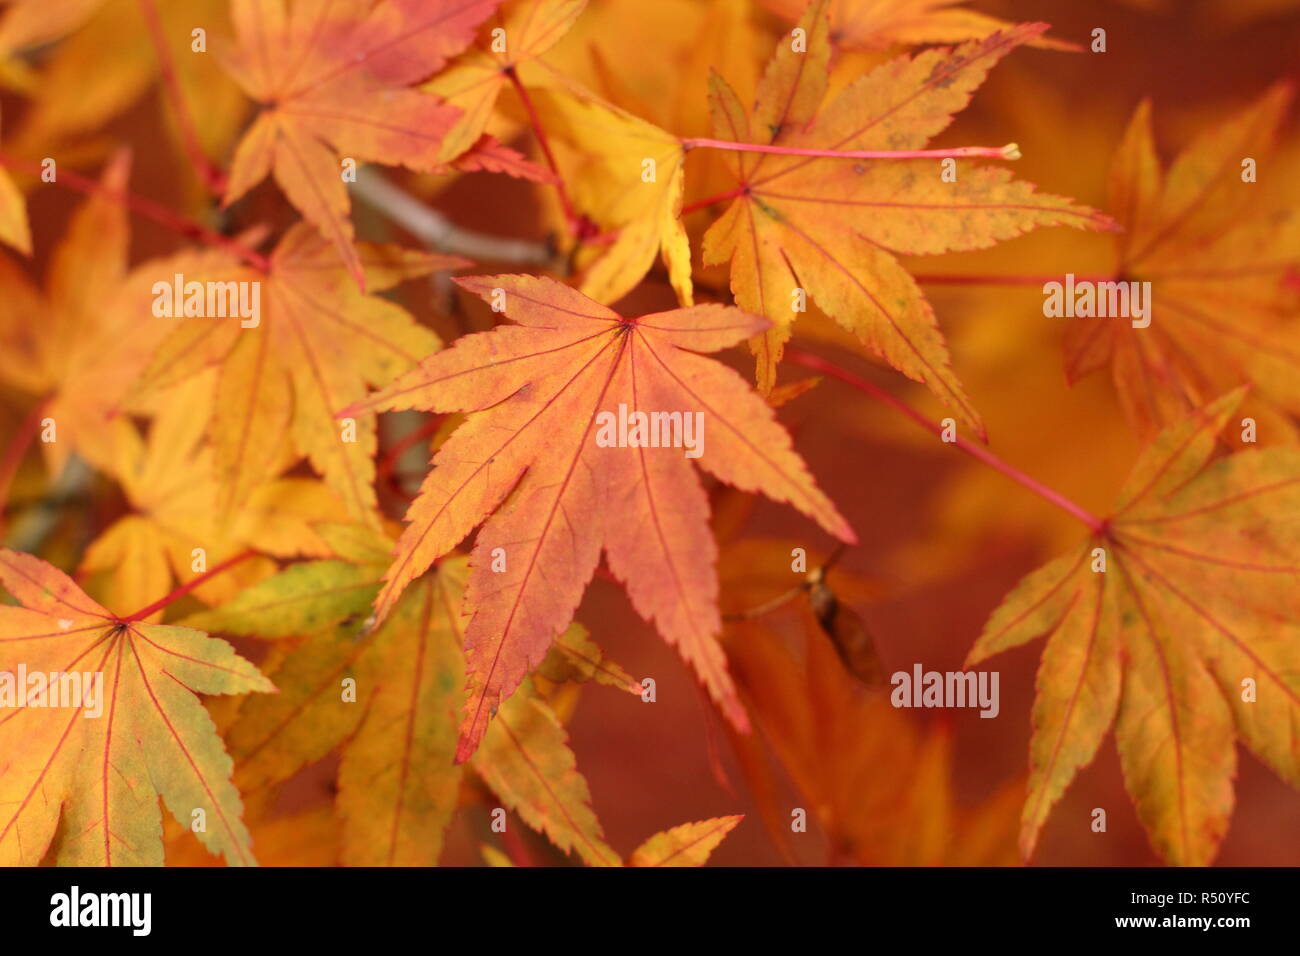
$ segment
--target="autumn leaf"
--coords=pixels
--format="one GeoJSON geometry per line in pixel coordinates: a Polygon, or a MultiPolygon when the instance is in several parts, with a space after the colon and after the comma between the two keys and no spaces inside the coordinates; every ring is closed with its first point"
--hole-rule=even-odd
{"type": "Polygon", "coordinates": [[[610,238],[608,244],[586,245],[577,261],[582,273],[579,287],[583,294],[603,303],[613,303],[635,288],[657,259],[661,257],[680,305],[694,304],[689,242],[680,218],[684,185],[684,151],[679,138],[606,101],[555,72],[538,70],[527,75],[535,78],[529,92],[550,139],[556,146],[562,171],[571,188],[575,207],[610,238]]]}
{"type": "MultiPolygon", "coordinates": [[[[468,571],[465,558],[449,558],[406,590],[391,615],[378,628],[365,627],[370,603],[379,588],[391,543],[363,529],[321,525],[320,530],[348,559],[300,563],[251,587],[225,605],[189,618],[189,623],[231,633],[275,639],[306,637],[271,671],[281,692],[274,697],[248,699],[227,734],[240,787],[253,793],[282,780],[341,746],[337,809],[343,821],[343,861],[350,865],[432,865],[437,862],[445,829],[457,807],[463,769],[455,763],[457,712],[463,703],[463,626],[460,610],[468,571]],[[356,682],[352,702],[343,694],[345,679],[356,682]]],[[[588,862],[611,865],[619,859],[604,843],[563,729],[543,700],[531,693],[517,695],[518,705],[504,710],[472,765],[505,804],[565,851],[575,847],[588,862]]],[[[572,630],[555,645],[581,650],[589,666],[604,656],[580,631],[572,630]]],[[[603,661],[601,669],[617,675],[622,669],[603,661]]]]}
{"type": "Polygon", "coordinates": [[[592,808],[588,783],[577,770],[576,759],[568,745],[568,736],[556,715],[526,681],[518,691],[502,703],[473,758],[474,769],[508,807],[518,813],[528,825],[545,833],[552,843],[565,852],[575,851],[591,866],[620,866],[620,855],[605,842],[603,830],[592,808]]]}
{"type": "MultiPolygon", "coordinates": [[[[206,168],[192,171],[201,175],[215,168],[213,160],[226,154],[246,120],[248,100],[211,55],[195,51],[195,31],[202,24],[204,49],[216,47],[228,26],[228,0],[189,0],[182,4],[145,0],[73,0],[58,4],[58,16],[51,16],[51,3],[23,1],[19,8],[26,7],[43,36],[12,37],[21,49],[72,32],[56,44],[41,51],[39,85],[27,91],[30,97],[10,149],[17,155],[33,159],[56,156],[60,167],[99,162],[110,144],[97,134],[108,122],[124,114],[155,86],[163,72],[159,55],[166,55],[178,92],[194,116],[203,118],[182,132],[173,121],[167,130],[181,146],[190,134],[204,155],[206,168]],[[156,12],[158,32],[153,34],[145,10],[156,12]],[[87,83],[87,64],[94,63],[94,83],[87,83]]],[[[165,114],[176,108],[169,95],[158,95],[158,112],[165,114]]],[[[0,60],[4,55],[5,41],[0,40],[0,60]]]]}
{"type": "Polygon", "coordinates": [[[358,639],[383,567],[331,560],[298,564],[251,587],[228,604],[195,617],[225,631],[267,638],[306,638],[270,671],[281,692],[274,697],[247,699],[225,736],[236,766],[235,781],[244,791],[255,792],[283,780],[342,745],[336,809],[342,820],[341,857],[346,865],[434,865],[440,852],[444,830],[458,804],[461,769],[454,764],[455,714],[460,704],[463,666],[459,644],[459,602],[463,588],[464,560],[448,561],[413,587],[381,628],[358,639]]]}
{"type": "Polygon", "coordinates": [[[1108,205],[1127,230],[1116,239],[1116,282],[1151,282],[1145,322],[1098,318],[1069,320],[1066,343],[1067,372],[1073,380],[1108,365],[1124,412],[1142,435],[1149,437],[1224,391],[1244,383],[1256,384],[1261,395],[1286,415],[1300,414],[1300,354],[1294,340],[1294,317],[1300,306],[1295,277],[1300,274],[1300,219],[1295,210],[1252,201],[1260,188],[1243,164],[1265,163],[1294,91],[1291,84],[1281,82],[1230,121],[1199,136],[1165,172],[1155,151],[1150,101],[1139,104],[1112,163],[1108,205]]]}
{"type": "Polygon", "coordinates": [[[227,68],[246,93],[264,108],[237,148],[224,201],[228,207],[270,173],[293,205],[332,242],[356,282],[364,287],[364,269],[356,250],[343,169],[344,160],[402,165],[419,172],[440,168],[442,137],[453,127],[460,112],[410,86],[430,76],[472,41],[474,28],[495,9],[499,0],[388,0],[374,4],[353,0],[335,5],[235,0],[232,10],[238,45],[227,57],[227,68]]]}
{"type": "Polygon", "coordinates": [[[83,593],[66,575],[33,556],[0,549],[0,581],[22,606],[0,606],[0,698],[9,696],[0,731],[0,863],[37,865],[60,829],[59,864],[102,867],[163,864],[162,822],[158,801],[161,796],[174,817],[189,827],[200,810],[207,824],[198,835],[209,850],[240,866],[254,863],[239,796],[230,780],[231,762],[197,694],[234,694],[275,690],[269,681],[224,643],[191,628],[148,624],[115,616],[83,593]],[[59,697],[74,706],[49,706],[45,684],[56,672],[60,695],[72,692],[67,675],[77,674],[82,687],[94,686],[91,696],[59,697]],[[25,673],[26,684],[19,687],[15,675],[25,673]]]}
{"type": "Polygon", "coordinates": [[[576,683],[591,681],[623,690],[639,697],[644,689],[622,667],[607,658],[585,628],[575,622],[567,630],[556,637],[549,652],[540,665],[535,675],[553,683],[571,682],[576,683]]]}
{"type": "MultiPolygon", "coordinates": [[[[119,454],[114,472],[133,511],[111,524],[88,546],[80,569],[87,573],[103,572],[107,577],[97,595],[112,606],[141,607],[170,588],[174,579],[185,581],[249,548],[274,557],[325,556],[330,550],[312,527],[313,522],[345,520],[341,504],[320,481],[298,477],[275,479],[255,489],[233,522],[222,522],[217,504],[219,490],[213,475],[212,449],[204,443],[205,419],[193,411],[211,406],[216,370],[210,370],[164,394],[145,443],[131,424],[118,430],[119,454]],[[196,567],[196,550],[203,558],[196,567]]],[[[259,559],[205,582],[194,593],[209,604],[232,596],[240,587],[276,568],[270,559],[259,559]]]]}
{"type": "MultiPolygon", "coordinates": [[[[830,37],[833,45],[849,49],[879,50],[897,44],[949,43],[982,38],[1012,26],[1003,20],[960,6],[965,0],[832,0],[829,7],[830,37]]],[[[764,4],[786,19],[796,21],[806,8],[806,0],[763,0],[764,4]]],[[[1046,38],[1037,38],[1028,45],[1061,50],[1079,50],[1077,45],[1046,38]]]]}
{"type": "MultiPolygon", "coordinates": [[[[158,340],[155,327],[139,323],[139,314],[118,306],[125,299],[135,302],[127,261],[130,236],[125,209],[105,194],[88,199],[76,211],[48,264],[43,288],[38,288],[8,257],[0,258],[0,282],[6,293],[0,297],[0,380],[44,403],[42,417],[53,422],[55,431],[41,446],[49,472],[57,476],[73,451],[100,467],[109,467],[115,453],[115,437],[109,420],[158,340]]],[[[100,182],[110,193],[124,188],[129,175],[130,155],[120,151],[108,162],[100,182]]]]}
{"type": "Polygon", "coordinates": [[[507,0],[497,11],[481,24],[475,44],[421,89],[438,95],[463,114],[443,140],[441,156],[449,162],[473,146],[485,132],[500,92],[511,84],[511,73],[521,65],[543,54],[561,40],[586,6],[586,0],[507,0]]]}
{"type": "Polygon", "coordinates": [[[702,866],[717,847],[743,819],[743,815],[732,815],[683,824],[653,836],[635,850],[629,860],[629,865],[639,867],[684,866],[702,866]]]}
{"type": "MultiPolygon", "coordinates": [[[[136,384],[135,400],[184,380],[213,365],[221,366],[214,401],[204,410],[214,451],[217,480],[222,488],[217,507],[224,513],[246,501],[255,489],[276,476],[287,464],[287,450],[307,457],[357,521],[377,523],[374,481],[377,440],[373,415],[360,415],[351,425],[334,420],[333,411],[366,395],[367,385],[385,385],[439,345],[438,338],[395,303],[358,290],[336,259],[330,244],[301,222],[286,233],[270,256],[267,273],[229,263],[212,267],[206,274],[184,274],[185,282],[257,282],[261,314],[253,318],[199,318],[179,314],[183,304],[178,300],[169,333],[136,384]]],[[[357,257],[367,271],[371,293],[431,271],[464,267],[463,259],[358,243],[357,257]]]]}
{"type": "Polygon", "coordinates": [[[1051,635],[1040,663],[1030,756],[1031,773],[1021,828],[1021,851],[1029,857],[1052,807],[1113,726],[1126,786],[1156,850],[1171,863],[1202,866],[1213,860],[1231,815],[1238,740],[1292,786],[1300,785],[1300,756],[1291,730],[1300,720],[1299,606],[1295,581],[1300,562],[1300,537],[1294,518],[1300,505],[1300,453],[1293,449],[1251,450],[1212,459],[1218,437],[1242,399],[1240,389],[1164,431],[1138,460],[1111,519],[1075,553],[1065,554],[1026,577],[994,612],[969,655],[967,666],[1042,635],[1051,635]]]}
{"type": "MultiPolygon", "coordinates": [[[[1066,224],[1099,230],[1113,225],[1106,216],[1012,179],[1006,170],[955,159],[956,181],[946,182],[934,159],[869,160],[741,153],[730,161],[738,196],[704,237],[703,257],[707,264],[730,263],[732,290],[740,306],[776,323],[755,345],[760,388],[769,391],[803,293],[890,365],[927,387],[982,434],[980,417],[951,368],[948,351],[925,295],[892,254],[927,254],[984,248],[1040,226],[1066,224]]],[[[754,110],[748,114],[724,80],[716,76],[710,89],[715,135],[727,141],[837,150],[916,150],[948,125],[995,63],[1018,46],[1043,34],[1046,24],[1026,24],[953,49],[941,48],[892,60],[852,83],[825,104],[830,53],[825,0],[816,0],[800,21],[807,34],[807,52],[798,51],[783,39],[760,84],[754,110]]]]}
{"type": "Polygon", "coordinates": [[[735,725],[746,726],[715,637],[720,625],[716,604],[715,547],[707,532],[708,502],[683,447],[686,416],[702,422],[696,463],[724,482],[792,504],[844,541],[855,540],[846,522],[816,486],[768,407],[732,371],[695,353],[736,345],[764,327],[765,321],[729,307],[703,306],[628,319],[552,280],[520,276],[458,278],[457,283],[490,301],[497,298],[517,325],[463,338],[358,407],[473,412],[436,454],[375,607],[384,619],[407,584],[490,515],[475,542],[467,595],[466,648],[471,691],[457,755],[462,761],[475,751],[493,713],[542,658],[555,636],[567,626],[603,549],[615,576],[626,585],[633,604],[690,663],[735,725]],[[683,414],[676,448],[605,449],[596,432],[629,411],[683,414]]]}

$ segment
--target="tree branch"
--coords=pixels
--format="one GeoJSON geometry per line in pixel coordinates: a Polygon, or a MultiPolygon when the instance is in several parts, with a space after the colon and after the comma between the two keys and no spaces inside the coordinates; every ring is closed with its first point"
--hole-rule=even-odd
{"type": "Polygon", "coordinates": [[[492,236],[459,227],[442,214],[392,183],[374,170],[363,168],[351,188],[352,193],[364,203],[393,221],[425,243],[444,253],[461,255],[477,260],[486,260],[526,265],[545,265],[553,262],[554,254],[547,244],[540,241],[492,236]]]}

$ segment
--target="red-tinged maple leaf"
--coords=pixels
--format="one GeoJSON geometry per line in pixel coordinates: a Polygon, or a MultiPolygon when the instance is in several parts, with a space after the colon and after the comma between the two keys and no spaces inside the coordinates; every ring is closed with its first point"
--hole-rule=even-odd
{"type": "Polygon", "coordinates": [[[436,97],[412,89],[470,43],[476,26],[494,10],[500,0],[341,0],[335,3],[235,0],[231,9],[239,44],[227,59],[228,68],[243,89],[265,108],[238,145],[224,202],[229,206],[270,173],[296,208],[332,241],[357,283],[364,284],[364,270],[355,250],[342,164],[345,159],[405,166],[421,172],[441,168],[441,140],[460,114],[436,97]]]}
{"type": "MultiPolygon", "coordinates": [[[[739,195],[704,237],[703,256],[707,264],[730,263],[732,290],[740,307],[773,319],[774,327],[755,343],[760,388],[770,391],[785,342],[789,339],[801,291],[890,365],[926,386],[982,434],[981,419],[950,366],[949,355],[932,310],[917,284],[892,254],[928,254],[984,248],[1040,226],[1066,224],[1099,230],[1113,225],[1106,216],[1013,179],[1005,169],[955,159],[956,181],[948,181],[934,159],[875,160],[741,153],[729,159],[739,195]]],[[[816,0],[800,21],[807,34],[807,52],[783,38],[760,84],[753,113],[747,113],[725,80],[715,76],[710,91],[715,135],[726,140],[785,147],[845,150],[913,150],[922,148],[964,108],[993,65],[1013,49],[1043,34],[1046,24],[1026,24],[966,44],[893,59],[847,86],[826,104],[830,50],[825,0],[816,0]]]]}
{"type": "Polygon", "coordinates": [[[1138,460],[1111,519],[1076,552],[1064,555],[1027,576],[993,613],[968,658],[967,666],[1042,635],[1051,635],[1041,659],[1033,715],[1029,788],[1021,825],[1021,851],[1029,857],[1052,807],[1113,726],[1125,783],[1155,849],[1172,864],[1203,865],[1212,861],[1230,820],[1238,740],[1292,786],[1300,786],[1300,753],[1295,728],[1300,725],[1300,530],[1300,451],[1289,448],[1244,451],[1212,460],[1219,434],[1243,398],[1239,389],[1163,432],[1138,460]]]}
{"type": "Polygon", "coordinates": [[[58,833],[57,859],[62,865],[162,865],[163,853],[160,796],[174,817],[190,827],[201,810],[206,827],[196,832],[206,847],[236,865],[254,863],[238,792],[230,781],[231,762],[197,694],[233,694],[275,690],[268,680],[224,642],[187,627],[155,625],[120,619],[85,595],[67,576],[34,556],[0,549],[0,581],[22,606],[0,606],[0,848],[0,865],[38,865],[58,833]]]}
{"type": "Polygon", "coordinates": [[[472,554],[466,611],[473,614],[466,631],[470,694],[458,752],[461,761],[475,751],[493,713],[543,657],[554,636],[567,627],[604,548],[610,569],[626,586],[635,608],[678,648],[737,727],[747,725],[718,645],[716,547],[708,531],[708,502],[684,446],[690,424],[697,430],[696,464],[726,483],[792,504],[842,540],[855,540],[847,524],[816,485],[768,406],[731,370],[698,354],[736,345],[765,328],[765,319],[713,304],[627,319],[554,280],[521,276],[457,278],[459,284],[501,307],[518,324],[463,338],[357,408],[430,410],[470,413],[467,421],[437,450],[375,607],[382,620],[407,585],[485,519],[472,554]],[[626,427],[632,413],[663,424],[673,414],[681,428],[651,448],[649,434],[626,427]]]}
{"type": "MultiPolygon", "coordinates": [[[[254,490],[279,473],[297,454],[307,456],[357,520],[377,524],[374,478],[377,440],[373,415],[360,416],[346,434],[332,412],[364,396],[369,386],[385,385],[439,345],[437,337],[392,301],[361,292],[343,269],[329,243],[301,222],[287,232],[269,258],[268,273],[233,265],[183,277],[184,283],[243,282],[259,289],[260,314],[252,319],[180,316],[136,384],[137,399],[155,389],[170,387],[213,365],[221,366],[214,402],[194,413],[208,416],[222,513],[243,503],[254,490]]],[[[359,243],[355,254],[368,273],[370,291],[377,292],[433,270],[464,267],[464,259],[359,243]]],[[[172,274],[164,272],[159,278],[174,286],[172,274]]]]}
{"type": "Polygon", "coordinates": [[[481,171],[504,174],[538,183],[553,183],[557,179],[552,172],[529,160],[516,150],[507,147],[490,135],[484,134],[477,142],[453,161],[450,167],[463,172],[481,171]]]}
{"type": "Polygon", "coordinates": [[[1148,437],[1228,389],[1248,382],[1257,385],[1260,396],[1285,416],[1300,415],[1300,352],[1294,332],[1300,297],[1293,280],[1300,267],[1300,216],[1294,208],[1265,208],[1259,198],[1263,188],[1242,164],[1266,163],[1275,137],[1292,98],[1293,85],[1281,82],[1230,121],[1201,135],[1164,171],[1155,150],[1149,100],[1139,105],[1115,156],[1110,174],[1109,207],[1127,230],[1116,239],[1115,282],[1150,282],[1144,318],[1068,318],[1065,365],[1071,381],[1108,365],[1124,412],[1140,433],[1148,437]]]}

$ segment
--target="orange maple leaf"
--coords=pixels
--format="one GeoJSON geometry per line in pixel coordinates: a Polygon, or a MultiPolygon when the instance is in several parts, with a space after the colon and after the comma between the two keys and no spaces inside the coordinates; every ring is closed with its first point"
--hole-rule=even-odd
{"type": "Polygon", "coordinates": [[[628,319],[554,280],[522,276],[457,278],[458,284],[501,306],[518,325],[464,337],[356,408],[435,410],[472,413],[436,454],[375,607],[381,620],[408,584],[489,515],[474,548],[468,585],[466,642],[470,692],[457,755],[461,761],[473,753],[497,707],[541,660],[554,637],[567,626],[604,550],[615,577],[625,582],[634,605],[698,672],[714,698],[737,726],[747,726],[718,643],[716,547],[708,531],[708,501],[683,446],[694,417],[697,464],[726,483],[792,504],[844,541],[856,540],[846,522],[816,486],[769,407],[731,370],[697,354],[738,344],[765,328],[766,321],[733,308],[711,304],[628,319]],[[676,417],[675,448],[629,423],[639,414],[644,426],[676,417]]]}
{"type": "Polygon", "coordinates": [[[1246,175],[1243,162],[1265,162],[1294,93],[1291,83],[1278,83],[1234,119],[1202,134],[1164,171],[1156,154],[1149,101],[1139,104],[1113,160],[1108,205],[1127,230],[1116,239],[1115,282],[1150,282],[1146,323],[1100,318],[1070,320],[1066,336],[1066,370],[1072,381],[1108,365],[1124,412],[1146,438],[1230,388],[1247,383],[1256,384],[1261,397],[1285,415],[1300,415],[1300,352],[1295,345],[1294,322],[1300,303],[1294,280],[1300,272],[1300,218],[1295,209],[1265,209],[1252,202],[1263,188],[1246,175]]]}
{"type": "MultiPolygon", "coordinates": [[[[955,180],[942,176],[943,166],[933,159],[862,160],[791,155],[740,154],[730,159],[738,196],[704,237],[703,256],[707,264],[730,263],[732,290],[740,307],[773,319],[774,327],[755,343],[760,388],[769,391],[803,293],[897,370],[924,384],[982,434],[981,419],[954,373],[934,313],[918,285],[891,253],[928,254],[984,248],[1040,226],[1067,224],[1094,229],[1112,228],[1110,218],[1063,198],[1036,192],[1032,184],[1013,180],[1005,169],[952,159],[955,180]]],[[[783,38],[760,84],[753,113],[747,113],[727,83],[715,75],[710,92],[715,134],[725,140],[798,148],[907,151],[920,149],[964,108],[993,65],[1013,49],[1041,35],[1047,24],[1025,24],[954,49],[942,48],[894,59],[852,83],[825,105],[830,54],[825,0],[816,0],[803,16],[807,50],[783,38]]]]}
{"type": "Polygon", "coordinates": [[[430,76],[472,41],[475,27],[494,10],[500,0],[386,0],[377,4],[356,0],[325,5],[299,2],[293,5],[236,0],[231,8],[239,45],[227,58],[227,66],[237,83],[265,109],[244,136],[235,154],[224,203],[228,206],[271,173],[292,204],[333,242],[354,278],[364,287],[364,270],[352,243],[350,204],[342,171],[343,160],[401,165],[421,172],[441,168],[442,137],[455,125],[459,111],[410,86],[430,76]]]}

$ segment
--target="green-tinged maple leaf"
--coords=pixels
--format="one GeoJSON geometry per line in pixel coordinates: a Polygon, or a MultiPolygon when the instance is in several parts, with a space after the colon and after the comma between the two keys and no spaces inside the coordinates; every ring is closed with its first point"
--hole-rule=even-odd
{"type": "Polygon", "coordinates": [[[614,575],[625,584],[635,609],[683,654],[736,727],[747,725],[715,638],[718,631],[716,548],[708,531],[708,501],[687,455],[686,417],[697,429],[701,443],[693,454],[699,466],[726,483],[792,504],[839,538],[854,541],[851,529],[814,482],[770,408],[730,369],[699,354],[739,344],[766,326],[765,320],[728,307],[709,305],[627,319],[554,280],[520,276],[483,276],[455,280],[488,301],[498,301],[516,325],[464,337],[358,407],[469,412],[468,420],[438,449],[375,607],[382,620],[411,580],[487,518],[475,541],[468,586],[466,644],[470,688],[458,758],[472,755],[496,711],[569,623],[603,550],[614,575]],[[631,413],[678,414],[678,433],[649,448],[650,434],[620,448],[613,423],[631,413]]]}
{"type": "Polygon", "coordinates": [[[1105,526],[1075,553],[1063,555],[1025,578],[992,615],[967,659],[969,665],[1045,634],[1051,635],[1041,660],[1030,750],[1030,777],[1021,830],[1022,852],[1031,855],[1047,815],[1080,769],[1089,763],[1113,724],[1126,786],[1156,850],[1172,864],[1206,865],[1213,859],[1231,818],[1238,739],[1288,783],[1300,786],[1300,589],[1295,588],[1300,560],[1300,451],[1284,448],[1240,452],[1212,459],[1218,436],[1243,397],[1240,389],[1161,433],[1141,457],[1105,526]]]}
{"type": "Polygon", "coordinates": [[[463,559],[447,561],[413,586],[383,626],[363,637],[359,636],[384,565],[358,565],[339,560],[298,564],[253,586],[227,605],[196,617],[224,631],[263,637],[306,637],[270,672],[280,691],[275,697],[247,699],[225,735],[236,765],[235,782],[249,793],[281,781],[342,745],[336,809],[343,822],[342,861],[350,865],[432,865],[438,860],[445,828],[457,806],[461,771],[454,763],[456,716],[462,695],[459,606],[465,572],[463,559]]]}
{"type": "Polygon", "coordinates": [[[683,824],[653,836],[634,851],[628,862],[630,866],[651,867],[679,867],[702,866],[717,847],[743,819],[743,815],[732,815],[683,824]]]}
{"type": "Polygon", "coordinates": [[[624,690],[639,697],[644,689],[622,667],[605,657],[602,650],[592,639],[584,627],[576,623],[555,638],[550,650],[538,668],[537,675],[553,683],[590,681],[624,690]]]}
{"type": "Polygon", "coordinates": [[[0,865],[38,864],[59,831],[57,862],[70,865],[162,865],[163,849],[160,796],[176,819],[189,827],[200,810],[206,826],[198,835],[208,849],[239,865],[254,863],[239,796],[230,779],[231,761],[197,694],[233,694],[274,690],[272,684],[224,642],[191,628],[122,621],[85,595],[66,575],[33,556],[0,549],[0,581],[21,605],[0,607],[0,865]],[[58,701],[45,690],[51,674],[57,674],[58,701]],[[72,695],[72,674],[92,695],[72,695]]]}
{"type": "MultiPolygon", "coordinates": [[[[268,273],[227,263],[200,274],[184,274],[185,282],[258,282],[261,315],[255,320],[183,316],[154,322],[170,331],[136,384],[136,398],[176,384],[215,364],[221,366],[214,401],[208,408],[191,411],[206,420],[214,449],[219,511],[225,513],[247,501],[252,492],[283,470],[286,448],[307,457],[357,521],[376,523],[374,480],[377,442],[374,415],[358,415],[353,428],[334,419],[333,411],[366,395],[367,385],[385,385],[439,345],[438,338],[395,303],[360,291],[342,268],[328,243],[301,222],[287,233],[270,256],[268,273]]],[[[464,267],[466,260],[362,243],[357,246],[358,259],[366,269],[371,293],[433,270],[464,267]]],[[[170,272],[159,277],[169,285],[170,272]]]]}
{"type": "MultiPolygon", "coordinates": [[[[300,563],[251,587],[226,604],[188,619],[189,623],[228,633],[267,638],[305,637],[272,669],[280,694],[246,701],[227,734],[240,787],[253,792],[280,781],[341,745],[338,809],[343,821],[343,861],[355,865],[431,865],[437,862],[446,826],[457,806],[462,769],[455,761],[457,714],[463,703],[463,622],[459,614],[467,573],[466,558],[448,558],[406,590],[392,613],[374,630],[363,629],[389,558],[390,541],[363,529],[321,525],[320,531],[346,559],[300,563]],[[354,700],[344,699],[344,680],[356,681],[354,700]]],[[[592,863],[616,863],[619,857],[605,846],[563,731],[540,696],[519,694],[520,710],[510,718],[513,734],[502,731],[485,743],[473,766],[506,804],[566,851],[574,847],[592,863]]],[[[588,666],[597,661],[607,673],[622,674],[576,626],[556,644],[580,649],[588,666]]]]}
{"type": "Polygon", "coordinates": [[[235,0],[232,9],[238,44],[226,62],[237,83],[264,109],[240,142],[233,162],[225,203],[229,206],[270,173],[293,205],[332,242],[354,279],[364,286],[364,268],[354,246],[348,194],[342,174],[342,161],[375,162],[427,171],[441,167],[441,141],[460,114],[436,97],[412,88],[412,84],[427,78],[472,41],[475,27],[496,8],[500,0],[344,0],[331,4],[277,0],[235,0]]]}
{"type": "MultiPolygon", "coordinates": [[[[732,290],[740,307],[772,319],[774,327],[755,343],[760,387],[769,391],[793,322],[799,289],[894,368],[924,384],[982,434],[981,419],[950,366],[947,348],[925,295],[893,254],[928,254],[984,248],[1040,226],[1063,224],[1095,229],[1112,227],[1109,218],[1064,198],[1036,192],[1031,184],[1014,180],[1006,169],[956,160],[956,180],[948,183],[935,159],[873,160],[742,153],[730,159],[739,195],[705,236],[703,253],[706,264],[730,263],[732,290]]],[[[798,52],[783,38],[760,83],[754,111],[748,114],[724,80],[715,76],[710,92],[715,134],[720,139],[788,147],[845,150],[913,150],[923,148],[968,102],[995,63],[1018,46],[1041,35],[1046,24],[1026,24],[952,49],[941,48],[893,59],[847,86],[825,104],[830,56],[825,0],[816,0],[800,21],[807,34],[807,52],[798,52]]]]}
{"type": "Polygon", "coordinates": [[[1285,414],[1300,415],[1300,350],[1295,337],[1295,320],[1300,311],[1300,216],[1294,208],[1264,208],[1254,199],[1264,187],[1246,179],[1245,160],[1267,165],[1273,141],[1292,98],[1293,85],[1281,82],[1230,121],[1196,138],[1165,173],[1155,151],[1149,100],[1138,106],[1115,156],[1110,176],[1109,207],[1127,230],[1116,239],[1115,281],[1151,282],[1144,327],[1123,318],[1070,318],[1066,342],[1067,372],[1072,380],[1108,364],[1123,409],[1140,433],[1148,437],[1230,388],[1249,382],[1285,414]]]}

